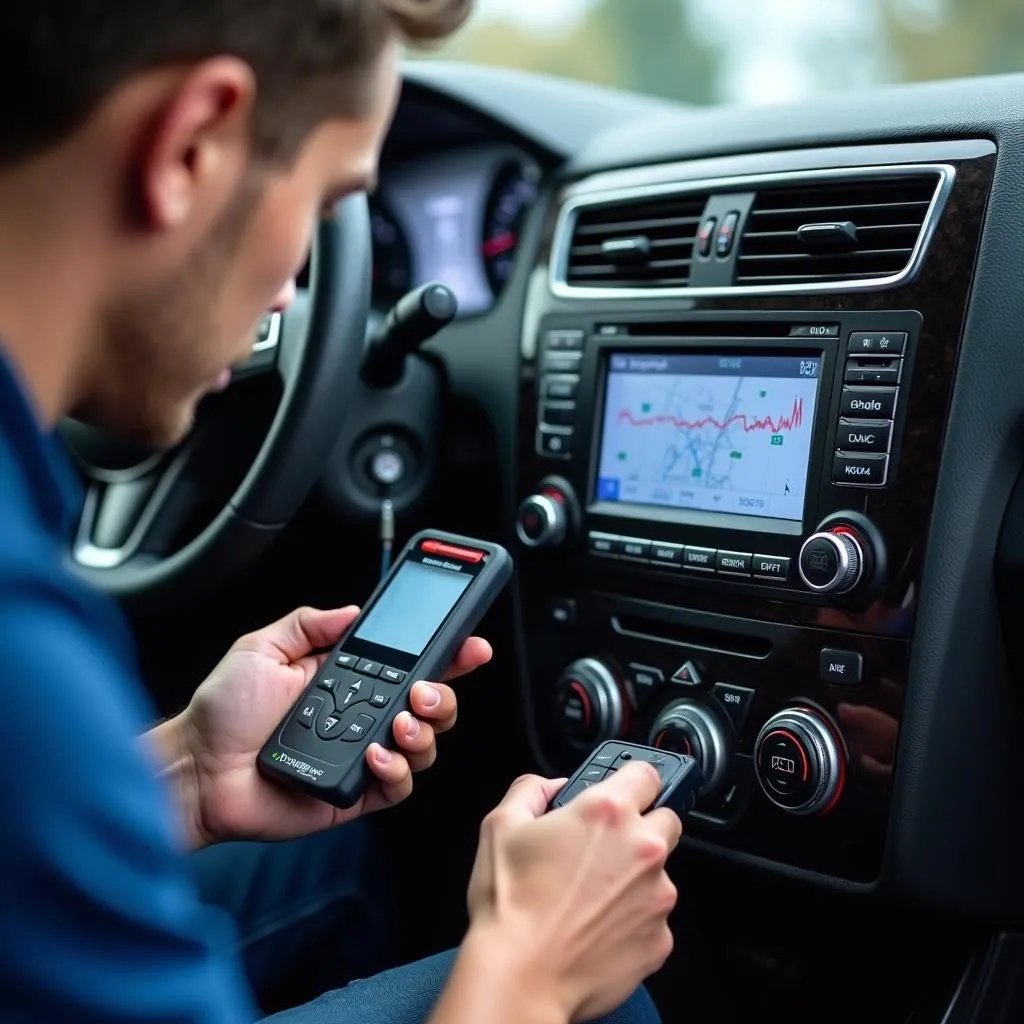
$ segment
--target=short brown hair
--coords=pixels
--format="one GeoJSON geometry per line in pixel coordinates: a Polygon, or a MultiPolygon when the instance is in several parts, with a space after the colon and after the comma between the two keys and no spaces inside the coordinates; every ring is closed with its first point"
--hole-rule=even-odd
{"type": "Polygon", "coordinates": [[[287,159],[317,122],[329,116],[360,116],[367,108],[366,77],[389,39],[395,37],[415,45],[441,41],[467,19],[474,0],[19,0],[15,0],[0,19],[0,82],[10,98],[0,135],[0,164],[12,164],[54,145],[81,125],[109,93],[130,77],[161,66],[200,61],[218,55],[234,55],[250,64],[258,80],[258,93],[254,118],[254,144],[261,156],[287,159]]]}

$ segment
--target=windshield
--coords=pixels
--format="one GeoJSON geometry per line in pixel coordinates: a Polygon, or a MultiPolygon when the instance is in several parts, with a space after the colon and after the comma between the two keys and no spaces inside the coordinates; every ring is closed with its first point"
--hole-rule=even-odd
{"type": "Polygon", "coordinates": [[[437,56],[485,64],[540,71],[696,104],[729,103],[754,104],[776,103],[831,91],[863,88],[872,84],[1024,70],[1024,2],[1020,0],[478,0],[471,24],[437,56]]]}

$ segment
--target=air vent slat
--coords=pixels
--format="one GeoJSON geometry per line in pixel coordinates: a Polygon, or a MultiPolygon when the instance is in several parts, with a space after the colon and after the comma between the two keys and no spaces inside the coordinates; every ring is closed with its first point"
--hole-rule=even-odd
{"type": "Polygon", "coordinates": [[[599,285],[605,288],[629,288],[684,287],[688,284],[694,243],[707,199],[706,195],[679,195],[668,194],[585,207],[577,214],[570,245],[566,271],[568,284],[599,285]],[[627,264],[609,255],[610,243],[625,239],[642,239],[645,244],[646,259],[631,259],[627,264]]]}
{"type": "Polygon", "coordinates": [[[822,283],[896,277],[908,268],[939,182],[938,174],[928,172],[866,178],[836,179],[826,184],[816,182],[760,189],[740,240],[735,283],[739,286],[822,283]],[[836,225],[831,236],[826,225],[836,225]]]}

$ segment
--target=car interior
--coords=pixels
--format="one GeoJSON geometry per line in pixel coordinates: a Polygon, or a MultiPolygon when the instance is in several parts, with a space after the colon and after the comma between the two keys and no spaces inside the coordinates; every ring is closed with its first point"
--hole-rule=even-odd
{"type": "MultiPolygon", "coordinates": [[[[706,781],[669,870],[679,889],[673,956],[648,985],[664,1020],[998,1023],[1024,1014],[1024,767],[1021,700],[1024,660],[1012,636],[1024,618],[1024,286],[1024,75],[875,87],[764,107],[701,107],[527,71],[410,60],[374,195],[349,197],[319,232],[293,308],[265,319],[251,358],[225,393],[205,400],[189,441],[171,453],[137,452],[70,421],[62,428],[89,488],[72,555],[79,571],[124,603],[138,639],[142,671],[162,715],[179,710],[235,637],[305,604],[328,607],[364,601],[381,576],[383,503],[392,503],[396,548],[426,526],[501,543],[515,558],[515,576],[478,630],[494,644],[494,661],[457,684],[460,720],[409,801],[374,821],[382,842],[381,884],[400,911],[394,963],[457,946],[467,925],[464,897],[481,820],[522,772],[568,777],[597,744],[618,738],[693,755],[706,781]],[[454,296],[458,308],[431,305],[431,291],[454,296]]],[[[268,1009],[318,995],[316,971],[269,998],[268,1009]]]]}

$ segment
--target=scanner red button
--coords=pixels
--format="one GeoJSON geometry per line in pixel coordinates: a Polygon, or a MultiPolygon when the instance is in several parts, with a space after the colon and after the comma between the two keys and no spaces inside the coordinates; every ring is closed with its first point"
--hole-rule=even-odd
{"type": "Polygon", "coordinates": [[[451,545],[435,540],[426,540],[421,545],[421,550],[426,553],[445,557],[454,558],[472,564],[478,564],[485,558],[485,552],[451,545]]]}

